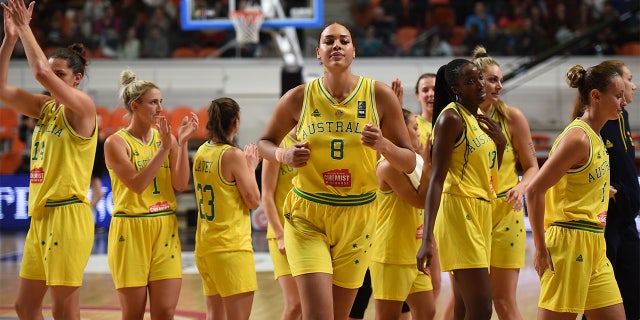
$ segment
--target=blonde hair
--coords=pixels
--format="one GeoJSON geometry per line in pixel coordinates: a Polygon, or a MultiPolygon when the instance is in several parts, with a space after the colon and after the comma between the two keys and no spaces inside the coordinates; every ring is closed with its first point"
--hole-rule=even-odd
{"type": "Polygon", "coordinates": [[[130,69],[126,69],[120,73],[120,82],[121,88],[119,96],[122,100],[124,104],[125,109],[130,113],[132,113],[131,104],[132,102],[136,101],[149,90],[155,88],[159,87],[153,83],[149,81],[143,80],[138,79],[137,75],[130,69]]]}
{"type": "MultiPolygon", "coordinates": [[[[499,68],[501,67],[496,60],[488,55],[486,49],[482,46],[477,46],[472,52],[472,61],[484,72],[490,67],[495,65],[499,68]]],[[[492,106],[501,117],[509,121],[508,105],[500,99],[498,101],[492,104],[492,106]]]]}

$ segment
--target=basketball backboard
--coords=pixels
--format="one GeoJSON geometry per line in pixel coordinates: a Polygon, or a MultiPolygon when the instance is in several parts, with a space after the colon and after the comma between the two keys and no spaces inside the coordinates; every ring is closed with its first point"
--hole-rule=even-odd
{"type": "MultiPolygon", "coordinates": [[[[317,28],[322,26],[324,22],[323,9],[323,0],[263,0],[258,2],[265,14],[265,19],[261,28],[281,28],[285,27],[308,28],[317,28]],[[278,3],[282,9],[279,13],[276,8],[278,3]]],[[[180,0],[180,10],[182,29],[187,30],[218,29],[233,29],[233,24],[229,17],[227,12],[240,9],[251,1],[241,0],[180,0]]]]}

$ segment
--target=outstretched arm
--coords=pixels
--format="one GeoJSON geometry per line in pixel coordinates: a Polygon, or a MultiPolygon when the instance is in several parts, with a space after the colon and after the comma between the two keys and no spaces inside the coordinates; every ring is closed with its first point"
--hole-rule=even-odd
{"type": "Polygon", "coordinates": [[[73,83],[67,83],[61,79],[62,75],[58,75],[52,68],[46,56],[38,44],[29,24],[33,10],[34,2],[30,3],[28,9],[20,0],[8,0],[9,6],[4,6],[5,10],[5,14],[10,14],[22,42],[30,66],[33,74],[36,79],[44,88],[48,90],[56,101],[65,105],[65,117],[73,129],[79,134],[85,136],[91,136],[95,130],[95,125],[96,109],[93,100],[85,93],[75,87],[82,80],[82,75],[78,74],[73,74],[73,83]]]}
{"type": "MultiPolygon", "coordinates": [[[[19,39],[19,35],[15,26],[8,7],[3,3],[4,12],[3,16],[4,24],[4,38],[0,50],[0,100],[7,106],[15,111],[33,118],[39,118],[42,107],[47,100],[52,98],[42,95],[36,95],[19,88],[11,86],[7,83],[8,78],[9,62],[16,43],[19,39]]],[[[32,10],[33,6],[32,4],[29,9],[32,10]]]]}

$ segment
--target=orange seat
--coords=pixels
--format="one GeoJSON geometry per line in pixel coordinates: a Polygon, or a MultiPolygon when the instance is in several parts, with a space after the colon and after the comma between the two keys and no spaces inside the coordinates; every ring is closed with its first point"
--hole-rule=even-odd
{"type": "Polygon", "coordinates": [[[431,23],[434,25],[446,25],[452,28],[455,26],[455,12],[453,8],[449,5],[438,5],[433,7],[431,14],[431,23]]]}
{"type": "Polygon", "coordinates": [[[169,113],[168,111],[168,117],[169,123],[171,127],[172,132],[177,138],[178,130],[182,124],[183,117],[191,117],[191,114],[195,111],[190,106],[182,105],[181,106],[177,106],[173,108],[169,113]]]}
{"type": "Polygon", "coordinates": [[[111,130],[111,134],[116,132],[120,129],[128,126],[130,121],[130,116],[127,110],[122,107],[117,107],[111,114],[110,120],[109,122],[111,130]]]}
{"type": "Polygon", "coordinates": [[[194,49],[190,47],[179,47],[173,50],[172,57],[175,58],[195,58],[198,56],[195,49],[194,49]]]}
{"type": "Polygon", "coordinates": [[[401,47],[403,53],[408,53],[410,48],[415,42],[416,37],[418,33],[418,29],[414,27],[399,27],[396,32],[396,41],[397,45],[401,47]]]}
{"type": "Polygon", "coordinates": [[[0,174],[14,174],[21,164],[23,159],[20,151],[12,150],[1,155],[0,157],[0,174]]]}
{"type": "Polygon", "coordinates": [[[3,119],[0,122],[0,139],[13,139],[17,135],[18,121],[18,114],[14,110],[4,106],[0,106],[0,119],[3,119]]]}
{"type": "Polygon", "coordinates": [[[204,47],[197,51],[197,53],[198,57],[207,58],[213,58],[217,57],[216,53],[218,52],[218,48],[212,47],[204,47]]]}
{"type": "Polygon", "coordinates": [[[462,26],[455,26],[453,29],[453,33],[451,38],[449,41],[451,46],[460,46],[462,43],[466,34],[466,29],[462,26]]]}
{"type": "Polygon", "coordinates": [[[113,132],[110,123],[111,117],[111,113],[109,109],[105,106],[96,106],[96,112],[99,116],[98,123],[99,127],[99,131],[100,131],[102,135],[109,135],[113,132]]]}
{"type": "Polygon", "coordinates": [[[640,41],[631,41],[633,42],[629,42],[622,44],[621,49],[621,55],[632,56],[640,56],[640,41]]]}
{"type": "Polygon", "coordinates": [[[204,139],[206,139],[208,133],[206,127],[207,123],[209,119],[209,115],[208,112],[209,106],[205,106],[198,110],[197,114],[199,122],[199,127],[198,131],[194,134],[193,138],[204,139]]]}

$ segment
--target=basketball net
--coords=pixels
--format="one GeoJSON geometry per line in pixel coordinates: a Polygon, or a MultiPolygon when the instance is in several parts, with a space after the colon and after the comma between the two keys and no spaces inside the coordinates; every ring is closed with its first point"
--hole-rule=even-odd
{"type": "Polygon", "coordinates": [[[264,12],[260,10],[260,7],[249,7],[244,10],[229,11],[228,17],[232,20],[236,34],[236,40],[240,43],[259,43],[259,34],[260,28],[264,20],[265,16],[264,12]]]}

